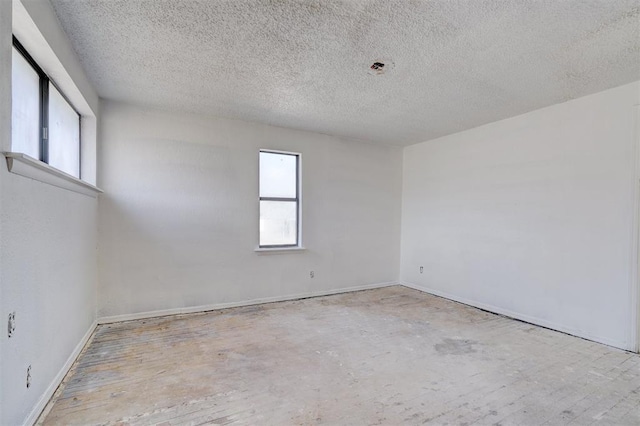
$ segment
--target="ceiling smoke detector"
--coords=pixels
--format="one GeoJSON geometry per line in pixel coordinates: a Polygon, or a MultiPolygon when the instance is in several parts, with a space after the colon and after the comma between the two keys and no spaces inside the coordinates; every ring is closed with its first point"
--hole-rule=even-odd
{"type": "Polygon", "coordinates": [[[381,59],[373,61],[369,67],[367,72],[372,75],[380,75],[388,73],[394,66],[394,62],[390,60],[386,59],[381,59]]]}

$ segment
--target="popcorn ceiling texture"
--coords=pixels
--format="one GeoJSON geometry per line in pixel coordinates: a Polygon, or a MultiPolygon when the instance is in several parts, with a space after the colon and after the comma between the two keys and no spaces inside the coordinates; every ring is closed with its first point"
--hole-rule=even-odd
{"type": "Polygon", "coordinates": [[[141,105],[228,117],[396,145],[408,145],[576,98],[640,79],[640,0],[554,0],[410,1],[246,0],[210,1],[200,0],[52,0],[56,13],[101,97],[141,105]],[[371,63],[382,58],[394,61],[394,69],[377,76],[367,72],[371,63]]]}

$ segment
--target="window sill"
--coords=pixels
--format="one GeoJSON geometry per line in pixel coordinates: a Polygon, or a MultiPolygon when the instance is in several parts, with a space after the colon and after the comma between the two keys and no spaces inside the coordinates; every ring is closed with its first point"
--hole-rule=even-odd
{"type": "Polygon", "coordinates": [[[39,181],[48,184],[82,194],[96,198],[98,194],[104,191],[88,183],[48,165],[25,154],[14,152],[3,152],[6,159],[9,172],[39,181]]]}
{"type": "Polygon", "coordinates": [[[299,253],[306,251],[306,247],[297,246],[295,247],[285,247],[261,248],[259,247],[254,250],[258,255],[273,254],[299,253]]]}

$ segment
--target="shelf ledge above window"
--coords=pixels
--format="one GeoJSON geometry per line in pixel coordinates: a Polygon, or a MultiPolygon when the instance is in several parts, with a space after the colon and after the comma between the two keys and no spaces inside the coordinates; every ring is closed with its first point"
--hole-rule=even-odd
{"type": "Polygon", "coordinates": [[[96,198],[99,193],[103,193],[103,191],[95,186],[59,170],[47,164],[22,153],[12,152],[4,152],[9,172],[13,173],[58,187],[96,198]]]}

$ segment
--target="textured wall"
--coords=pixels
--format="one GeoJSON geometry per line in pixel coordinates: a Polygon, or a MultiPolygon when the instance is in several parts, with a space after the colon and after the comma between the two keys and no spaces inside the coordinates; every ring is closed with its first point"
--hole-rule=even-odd
{"type": "Polygon", "coordinates": [[[633,349],[634,287],[632,280],[634,234],[633,230],[635,139],[634,133],[640,84],[634,83],[481,127],[406,148],[404,154],[401,280],[451,298],[626,349],[633,349]]]}
{"type": "MultiPolygon", "coordinates": [[[[0,150],[4,151],[9,148],[11,140],[11,97],[9,96],[11,85],[11,25],[12,3],[8,1],[0,1],[0,150]]],[[[0,333],[0,424],[4,420],[6,411],[2,395],[7,391],[4,372],[5,356],[8,340],[6,333],[0,333]]],[[[4,278],[0,272],[0,319],[6,318],[11,311],[5,302],[4,278]]],[[[0,245],[4,238],[4,224],[1,218],[4,202],[4,192],[1,179],[0,181],[0,245]]],[[[0,179],[4,176],[2,171],[4,158],[0,156],[0,179]]],[[[2,254],[0,250],[0,271],[2,270],[2,254]]]]}
{"type": "Polygon", "coordinates": [[[8,312],[16,311],[16,334],[3,345],[3,382],[2,405],[4,409],[1,424],[21,424],[52,383],[95,319],[97,263],[96,258],[97,236],[97,199],[9,173],[4,164],[0,164],[2,211],[0,218],[3,232],[0,247],[3,317],[5,322],[8,312]],[[31,363],[33,383],[30,389],[25,388],[26,369],[31,363]]]}
{"type": "MultiPolygon", "coordinates": [[[[96,307],[97,255],[97,200],[92,198],[13,174],[8,172],[4,156],[0,156],[0,299],[2,330],[0,334],[0,425],[21,425],[41,407],[58,385],[59,374],[95,320],[96,307]],[[8,313],[16,311],[16,330],[13,337],[7,339],[6,324],[8,313]],[[26,373],[28,365],[32,366],[32,386],[26,388],[26,373]]],[[[1,0],[0,6],[0,141],[4,150],[10,150],[10,89],[12,9],[10,1],[1,0]]],[[[58,26],[57,20],[48,3],[42,3],[42,11],[35,2],[30,2],[32,9],[40,11],[34,17],[35,27],[50,35],[47,44],[53,51],[70,50],[69,46],[61,47],[68,42],[58,26]]],[[[70,70],[79,63],[67,63],[62,55],[61,60],[70,70]]]]}
{"type": "Polygon", "coordinates": [[[108,102],[101,106],[102,116],[99,184],[106,192],[100,197],[99,208],[99,317],[308,293],[398,280],[399,270],[400,207],[402,154],[400,149],[342,140],[328,136],[239,121],[184,114],[159,112],[108,102]],[[302,152],[303,242],[307,250],[299,253],[261,255],[255,252],[258,234],[258,152],[261,147],[302,152]],[[315,270],[315,278],[310,279],[309,270],[315,270]]]}

